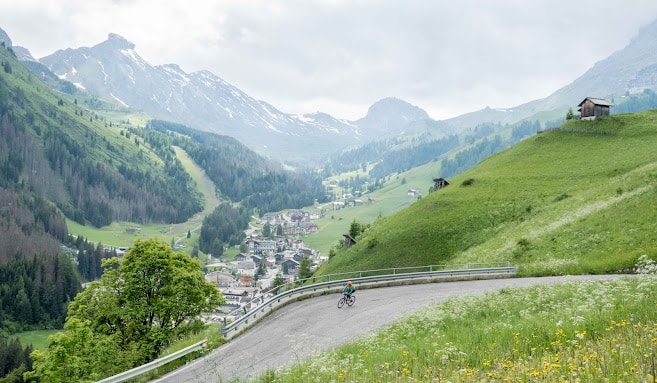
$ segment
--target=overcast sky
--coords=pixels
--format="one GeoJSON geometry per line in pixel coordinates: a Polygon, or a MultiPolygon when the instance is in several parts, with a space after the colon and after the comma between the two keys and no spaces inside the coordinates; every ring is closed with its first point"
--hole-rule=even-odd
{"type": "Polygon", "coordinates": [[[288,113],[326,112],[338,118],[354,120],[365,116],[370,105],[384,97],[396,97],[422,108],[434,119],[445,119],[486,107],[507,108],[546,96],[576,79],[594,64],[627,45],[640,27],[657,19],[657,1],[653,0],[429,0],[388,1],[332,0],[221,0],[214,1],[178,0],[30,0],[10,1],[0,0],[0,25],[15,44],[29,49],[34,57],[41,58],[59,49],[89,47],[105,41],[109,33],[117,33],[136,45],[135,50],[152,65],[176,63],[186,72],[208,70],[257,99],[263,100],[288,113]]]}

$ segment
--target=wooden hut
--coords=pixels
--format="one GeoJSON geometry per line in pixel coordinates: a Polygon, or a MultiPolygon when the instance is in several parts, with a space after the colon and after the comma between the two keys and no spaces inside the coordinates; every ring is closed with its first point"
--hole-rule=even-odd
{"type": "Polygon", "coordinates": [[[343,234],[344,240],[344,244],[343,244],[345,248],[348,248],[357,243],[355,239],[349,234],[343,234]]]}
{"type": "Polygon", "coordinates": [[[441,177],[439,178],[437,178],[433,179],[434,185],[430,190],[431,192],[436,191],[441,189],[449,185],[449,182],[445,179],[441,177]]]}
{"type": "Polygon", "coordinates": [[[610,112],[611,103],[606,100],[597,98],[587,97],[578,105],[581,119],[593,119],[599,116],[608,116],[610,112]]]}

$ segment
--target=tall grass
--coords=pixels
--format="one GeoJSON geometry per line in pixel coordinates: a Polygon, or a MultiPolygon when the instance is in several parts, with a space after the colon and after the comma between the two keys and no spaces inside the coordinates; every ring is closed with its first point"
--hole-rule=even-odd
{"type": "Polygon", "coordinates": [[[327,353],[319,355],[262,376],[259,381],[271,383],[280,382],[655,382],[655,369],[657,365],[657,289],[657,279],[654,275],[635,278],[569,283],[504,290],[475,296],[454,298],[409,316],[388,328],[327,353]]]}

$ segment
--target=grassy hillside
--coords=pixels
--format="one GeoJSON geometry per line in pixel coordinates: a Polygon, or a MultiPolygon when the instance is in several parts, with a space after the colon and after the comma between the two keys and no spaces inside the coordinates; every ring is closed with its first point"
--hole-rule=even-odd
{"type": "Polygon", "coordinates": [[[641,254],[656,257],[657,243],[653,234],[657,226],[657,195],[654,190],[657,179],[657,128],[657,110],[642,113],[617,115],[594,121],[569,121],[558,129],[537,134],[504,151],[490,157],[471,169],[450,180],[451,185],[419,200],[396,214],[378,219],[357,238],[357,245],[340,251],[317,272],[323,274],[355,270],[433,264],[508,261],[518,266],[522,275],[601,273],[621,271],[632,266],[641,254]]]}

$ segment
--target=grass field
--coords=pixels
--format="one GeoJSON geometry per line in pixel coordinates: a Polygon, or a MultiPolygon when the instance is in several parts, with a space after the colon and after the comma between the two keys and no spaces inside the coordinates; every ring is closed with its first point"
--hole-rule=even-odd
{"type": "Polygon", "coordinates": [[[24,347],[31,344],[35,350],[36,349],[43,350],[47,348],[47,337],[62,330],[36,330],[34,331],[29,331],[18,333],[13,336],[18,337],[21,343],[24,347]]]}
{"type": "Polygon", "coordinates": [[[345,271],[449,263],[482,263],[508,261],[518,266],[520,275],[580,274],[618,272],[630,267],[641,254],[657,257],[657,241],[653,234],[657,228],[657,139],[657,110],[642,113],[619,115],[593,121],[570,121],[561,129],[538,134],[486,159],[473,168],[449,180],[451,185],[416,201],[407,208],[377,220],[357,238],[358,243],[349,249],[341,249],[333,259],[319,269],[318,274],[327,274],[345,271]]]}

